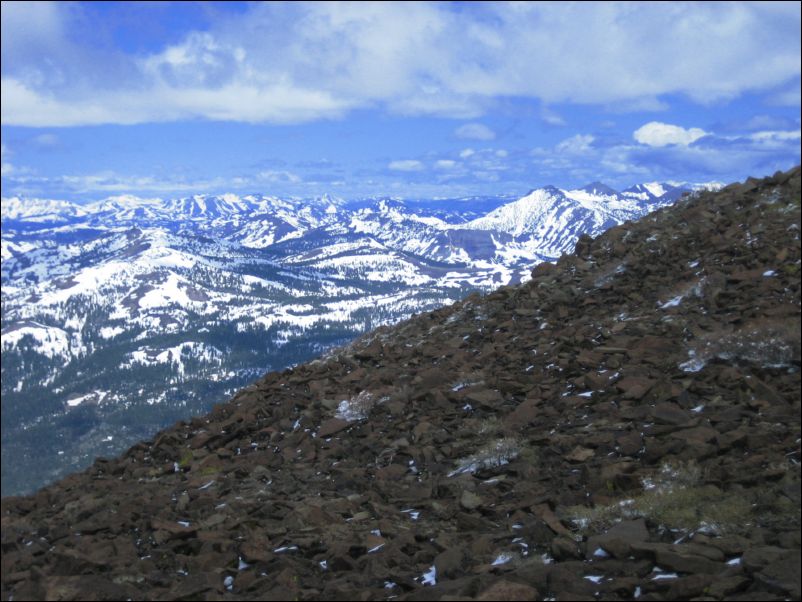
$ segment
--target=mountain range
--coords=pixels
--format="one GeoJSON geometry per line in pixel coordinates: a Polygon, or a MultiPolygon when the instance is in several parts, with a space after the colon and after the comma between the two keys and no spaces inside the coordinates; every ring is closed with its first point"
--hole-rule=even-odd
{"type": "Polygon", "coordinates": [[[97,455],[117,453],[169,423],[206,410],[264,372],[303,362],[368,330],[457,301],[470,293],[526,281],[532,266],[572,250],[580,234],[594,235],[672,203],[691,188],[653,182],[619,192],[597,182],[578,189],[539,188],[516,200],[507,197],[424,200],[370,199],[348,201],[327,195],[310,201],[257,195],[196,196],[166,200],[120,196],[89,204],[14,198],[2,200],[2,314],[3,494],[25,492],[87,464],[97,455]]]}
{"type": "MultiPolygon", "coordinates": [[[[115,600],[131,599],[356,600],[757,600],[800,599],[800,265],[800,167],[693,196],[593,237],[580,234],[570,255],[536,265],[528,278],[371,331],[306,363],[265,374],[204,415],[185,417],[113,458],[97,458],[90,467],[26,496],[2,498],[2,599],[115,600]]],[[[105,385],[111,392],[125,385],[127,375],[105,385]]],[[[186,372],[193,354],[181,352],[186,372]]],[[[183,388],[162,380],[162,389],[183,388]]]]}

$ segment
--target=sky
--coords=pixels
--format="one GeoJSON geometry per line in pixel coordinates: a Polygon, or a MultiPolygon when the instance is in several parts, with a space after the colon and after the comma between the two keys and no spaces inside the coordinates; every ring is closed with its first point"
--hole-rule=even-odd
{"type": "Polygon", "coordinates": [[[165,198],[229,192],[305,197],[330,194],[345,198],[376,196],[427,198],[524,193],[547,183],[568,189],[598,180],[620,189],[639,182],[728,182],[788,169],[800,162],[800,2],[605,2],[427,3],[49,2],[3,2],[2,7],[2,196],[90,201],[123,194],[165,198]]]}

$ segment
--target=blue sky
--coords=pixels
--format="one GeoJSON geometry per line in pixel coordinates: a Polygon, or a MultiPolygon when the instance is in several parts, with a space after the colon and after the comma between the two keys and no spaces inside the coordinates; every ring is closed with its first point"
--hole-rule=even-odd
{"type": "Polygon", "coordinates": [[[312,196],[329,193],[348,198],[378,195],[425,197],[523,193],[540,185],[577,186],[597,179],[618,187],[646,181],[730,181],[787,169],[800,162],[800,2],[613,3],[382,3],[2,2],[2,195],[83,201],[123,194],[166,197],[228,192],[312,196]]]}

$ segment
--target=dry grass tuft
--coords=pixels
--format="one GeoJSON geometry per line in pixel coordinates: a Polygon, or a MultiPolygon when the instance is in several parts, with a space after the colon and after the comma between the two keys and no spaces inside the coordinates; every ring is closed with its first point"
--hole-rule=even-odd
{"type": "Polygon", "coordinates": [[[641,495],[609,505],[592,507],[578,506],[569,508],[566,513],[581,533],[586,534],[604,531],[622,520],[642,517],[659,528],[687,533],[700,532],[715,534],[738,533],[750,527],[756,519],[751,501],[741,492],[725,492],[712,485],[701,485],[701,470],[694,462],[678,465],[664,464],[654,476],[643,481],[644,491],[641,495]]]}
{"type": "Polygon", "coordinates": [[[367,419],[372,409],[376,404],[376,399],[374,395],[367,391],[363,391],[347,400],[342,400],[338,406],[336,413],[336,417],[349,422],[363,420],[367,419]]]}
{"type": "Polygon", "coordinates": [[[714,359],[735,362],[741,361],[756,364],[765,368],[775,368],[790,367],[800,362],[800,319],[789,319],[783,320],[762,318],[752,321],[739,330],[732,332],[715,332],[695,340],[689,350],[689,361],[679,365],[684,371],[698,371],[708,362],[714,359]]]}

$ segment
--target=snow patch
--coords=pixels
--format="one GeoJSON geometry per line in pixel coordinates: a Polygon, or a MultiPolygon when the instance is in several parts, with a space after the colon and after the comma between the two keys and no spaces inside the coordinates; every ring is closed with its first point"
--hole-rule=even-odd
{"type": "Polygon", "coordinates": [[[7,331],[0,335],[1,344],[4,350],[17,347],[25,337],[31,337],[33,341],[33,349],[37,352],[50,358],[61,357],[68,357],[70,353],[70,335],[62,329],[43,325],[35,323],[7,331]]]}
{"type": "Polygon", "coordinates": [[[430,570],[423,574],[421,578],[421,583],[424,585],[429,585],[433,586],[436,585],[436,568],[433,564],[430,568],[430,570]]]}

